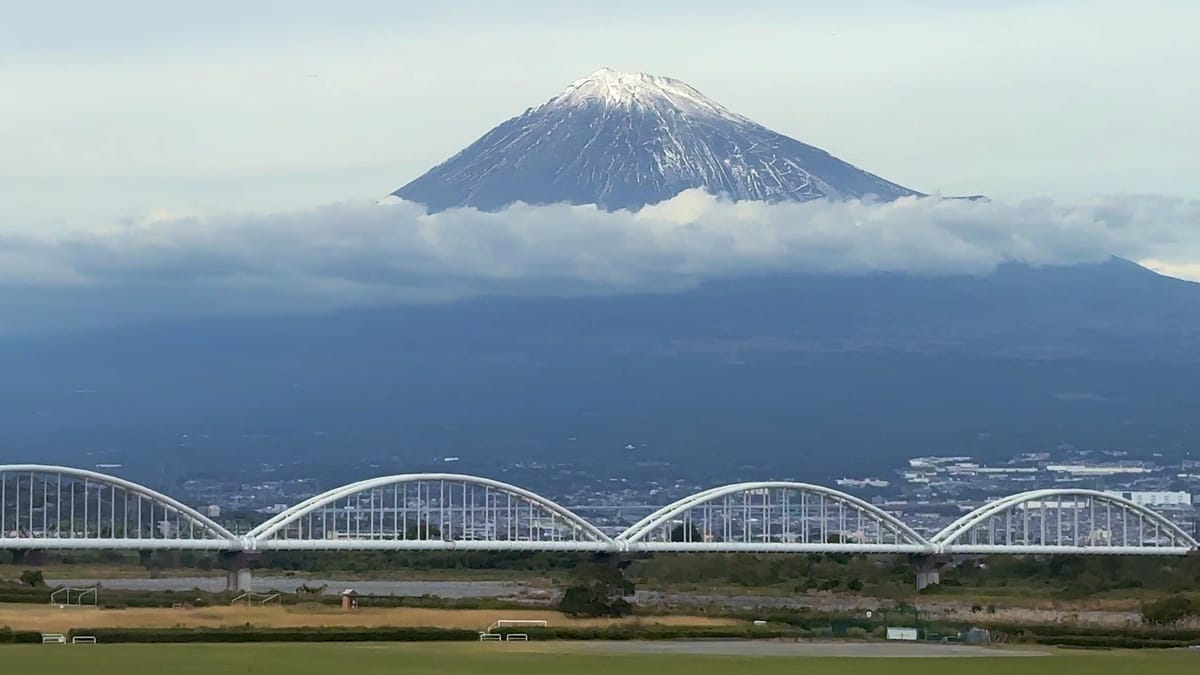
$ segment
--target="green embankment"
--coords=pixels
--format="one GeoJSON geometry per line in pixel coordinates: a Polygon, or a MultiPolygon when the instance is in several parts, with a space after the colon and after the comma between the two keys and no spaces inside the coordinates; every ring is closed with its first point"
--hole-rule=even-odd
{"type": "Polygon", "coordinates": [[[219,675],[227,672],[242,675],[326,675],[330,673],[432,675],[564,675],[657,675],[686,672],[690,675],[726,675],[748,671],[760,675],[811,673],[815,675],[1100,675],[1125,675],[1140,672],[1168,675],[1200,672],[1200,654],[1185,652],[1058,652],[1048,656],[1020,657],[928,658],[872,658],[868,659],[617,654],[560,649],[553,645],[439,644],[409,645],[373,644],[346,645],[318,644],[268,645],[180,645],[12,646],[0,651],[6,673],[89,673],[93,675],[219,675]]]}

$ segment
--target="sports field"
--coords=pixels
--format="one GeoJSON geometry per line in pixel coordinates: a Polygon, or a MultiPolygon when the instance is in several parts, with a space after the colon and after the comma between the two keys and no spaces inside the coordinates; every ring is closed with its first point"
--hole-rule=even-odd
{"type": "Polygon", "coordinates": [[[801,649],[791,656],[752,656],[675,653],[638,653],[623,645],[611,650],[599,645],[581,643],[503,644],[454,643],[432,644],[325,644],[215,645],[28,645],[0,647],[0,662],[5,673],[88,673],[94,675],[215,675],[225,673],[243,675],[326,675],[330,673],[432,675],[608,675],[663,675],[671,672],[692,675],[724,675],[747,672],[763,675],[806,673],[821,675],[1122,675],[1142,672],[1167,675],[1200,673],[1200,654],[1181,651],[1097,652],[1052,651],[1040,656],[982,656],[967,658],[895,658],[885,655],[868,658],[809,656],[801,649]]]}

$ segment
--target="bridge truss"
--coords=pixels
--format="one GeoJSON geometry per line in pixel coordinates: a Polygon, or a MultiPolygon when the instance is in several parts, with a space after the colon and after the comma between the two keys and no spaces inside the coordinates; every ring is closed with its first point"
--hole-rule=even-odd
{"type": "Polygon", "coordinates": [[[945,553],[1020,553],[1039,554],[1062,553],[1120,554],[1184,554],[1197,548],[1197,541],[1184,530],[1157,512],[1120,497],[1092,490],[1080,489],[1050,489],[1031,491],[1007,497],[985,505],[963,516],[932,537],[930,543],[945,553]]]}
{"type": "Polygon", "coordinates": [[[35,465],[2,465],[0,469],[0,549],[184,549],[223,550],[236,546],[237,537],[204,515],[170,497],[135,483],[92,471],[57,466],[35,465]]]}
{"type": "Polygon", "coordinates": [[[842,492],[811,484],[775,481],[732,484],[700,492],[662,508],[636,523],[616,538],[623,548],[632,550],[713,551],[733,551],[922,552],[928,548],[928,542],[896,517],[867,502],[842,492]]]}
{"type": "Polygon", "coordinates": [[[192,508],[155,490],[110,475],[66,467],[26,464],[0,466],[0,549],[33,550],[106,549],[183,549],[240,552],[276,550],[480,550],[613,552],[672,551],[903,553],[923,555],[978,554],[1124,554],[1182,555],[1199,548],[1196,539],[1159,513],[1125,499],[1089,489],[1036,490],[999,499],[972,510],[930,538],[923,537],[892,513],[844,492],[811,484],[781,481],[741,483],[711,488],[664,506],[615,536],[551,500],[508,483],[473,476],[447,473],[395,475],[359,481],[316,495],[273,516],[240,537],[192,508]]]}
{"type": "Polygon", "coordinates": [[[594,525],[552,501],[516,486],[488,479],[456,474],[408,474],[369,479],[331,490],[283,511],[247,534],[257,550],[330,549],[334,550],[375,549],[447,550],[612,550],[613,541],[594,525]]]}

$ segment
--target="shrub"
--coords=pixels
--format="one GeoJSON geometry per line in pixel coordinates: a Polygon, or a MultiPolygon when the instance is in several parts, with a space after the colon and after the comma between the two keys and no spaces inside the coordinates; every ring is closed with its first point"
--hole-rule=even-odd
{"type": "Polygon", "coordinates": [[[1006,632],[1013,633],[1021,633],[1039,636],[1075,636],[1106,637],[1114,635],[1150,639],[1164,639],[1196,642],[1200,637],[1200,629],[1167,627],[1150,625],[1142,626],[1124,626],[1119,628],[1068,624],[1035,624],[1037,625],[1019,626],[1005,625],[997,627],[1006,632]]]}
{"type": "Polygon", "coordinates": [[[20,578],[21,583],[29,587],[36,588],[45,587],[45,582],[43,572],[39,570],[26,570],[21,573],[20,578]]]}
{"type": "Polygon", "coordinates": [[[42,640],[42,636],[40,632],[34,631],[13,631],[12,634],[14,643],[23,644],[40,644],[42,640]]]}
{"type": "Polygon", "coordinates": [[[1108,648],[1131,649],[1158,648],[1178,648],[1189,645],[1184,641],[1165,639],[1155,639],[1116,635],[1109,636],[1064,636],[1042,637],[1033,640],[1038,644],[1058,646],[1089,648],[1108,648]]]}
{"type": "Polygon", "coordinates": [[[1144,604],[1142,608],[1143,620],[1147,623],[1159,625],[1165,625],[1174,624],[1195,615],[1200,614],[1200,607],[1188,598],[1182,595],[1177,595],[1144,604]]]}
{"type": "Polygon", "coordinates": [[[0,627],[0,644],[11,643],[27,644],[30,643],[41,643],[41,633],[33,631],[16,631],[7,627],[0,627]]]}
{"type": "Polygon", "coordinates": [[[101,643],[184,643],[309,642],[394,641],[462,641],[478,639],[478,632],[472,630],[411,627],[374,627],[267,628],[245,626],[241,627],[163,628],[106,628],[72,629],[71,635],[92,635],[101,643]]]}
{"type": "Polygon", "coordinates": [[[625,624],[600,627],[571,627],[519,628],[499,631],[504,634],[512,632],[524,633],[534,640],[604,640],[608,641],[631,640],[724,639],[763,639],[796,636],[796,631],[786,630],[774,627],[730,626],[677,626],[634,624],[625,624]]]}
{"type": "MultiPolygon", "coordinates": [[[[332,627],[314,628],[267,628],[246,626],[217,628],[97,628],[72,630],[70,635],[93,635],[102,643],[187,643],[305,642],[394,641],[473,641],[478,639],[478,631],[455,629],[391,627],[363,628],[332,627]]],[[[525,633],[533,640],[641,640],[778,638],[795,634],[778,628],[737,626],[698,627],[627,624],[590,628],[569,627],[517,628],[498,631],[503,634],[514,632],[525,633]]],[[[40,634],[32,633],[35,642],[40,640],[40,634]]]]}
{"type": "Polygon", "coordinates": [[[610,592],[606,586],[600,584],[572,585],[564,593],[558,605],[559,611],[570,616],[583,617],[620,617],[632,613],[632,606],[621,597],[610,592]]]}

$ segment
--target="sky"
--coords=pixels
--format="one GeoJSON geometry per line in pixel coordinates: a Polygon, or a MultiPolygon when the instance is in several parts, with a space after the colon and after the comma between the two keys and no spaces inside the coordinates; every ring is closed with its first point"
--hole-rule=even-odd
{"type": "Polygon", "coordinates": [[[1192,30],[1200,21],[1200,4],[1186,0],[905,1],[611,2],[406,2],[399,0],[168,3],[136,0],[0,2],[0,206],[7,221],[51,227],[155,212],[270,211],[382,196],[451,155],[490,128],[603,66],[679,77],[735,111],[899,183],[927,192],[982,194],[1011,201],[1038,196],[1075,200],[1123,192],[1200,197],[1200,137],[1190,132],[1200,115],[1200,90],[1191,85],[1200,64],[1192,30]]]}
{"type": "MultiPolygon", "coordinates": [[[[733,110],[902,185],[937,194],[987,194],[995,204],[959,214],[964,222],[928,228],[921,252],[904,245],[884,250],[854,234],[840,242],[848,270],[892,268],[945,271],[1024,254],[1042,261],[1095,260],[1096,242],[1180,276],[1200,277],[1200,244],[1192,240],[1200,170],[1200,88],[1193,86],[1200,54],[1193,44],[1200,4],[1186,0],[1010,0],[661,2],[407,2],[399,0],[168,3],[141,0],[0,2],[0,285],[54,289],[126,282],[142,273],[156,280],[179,259],[189,264],[176,278],[256,279],[273,289],[314,273],[312,256],[280,223],[320,238],[332,212],[362,251],[396,250],[388,234],[398,221],[435,229],[439,220],[395,209],[386,218],[361,207],[406,183],[500,123],[603,66],[678,77],[733,110]],[[1041,215],[1014,225],[1001,218],[1032,211],[1041,215]],[[253,275],[243,268],[253,250],[263,254],[253,275]],[[1022,228],[1052,220],[1044,234],[1022,228]],[[947,227],[958,242],[946,248],[947,227]]],[[[582,241],[543,230],[534,242],[525,223],[543,216],[525,212],[501,218],[503,244],[545,248],[582,241]]],[[[682,270],[743,269],[747,262],[716,262],[693,243],[671,238],[682,270]]],[[[365,293],[342,273],[318,268],[319,304],[365,293]]],[[[902,221],[894,211],[831,211],[801,219],[848,218],[844,225],[902,221]]],[[[687,197],[661,218],[680,227],[679,212],[705,219],[725,208],[687,197]]],[[[439,247],[411,238],[405,255],[442,261],[439,247]]],[[[579,228],[594,227],[598,216],[550,211],[579,228]]],[[[525,279],[578,259],[563,251],[554,266],[509,272],[525,279]]],[[[470,277],[493,278],[487,251],[470,277]]],[[[772,223],[796,213],[769,210],[758,220],[772,223]]],[[[593,272],[576,270],[575,276],[593,283],[593,272]]],[[[276,292],[263,301],[289,303],[276,292]]]]}

